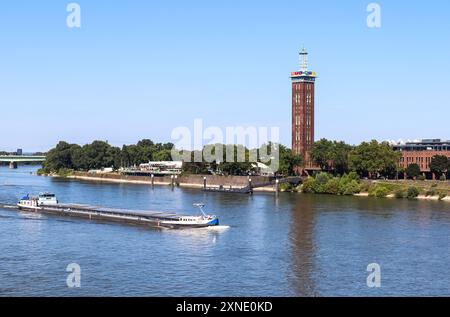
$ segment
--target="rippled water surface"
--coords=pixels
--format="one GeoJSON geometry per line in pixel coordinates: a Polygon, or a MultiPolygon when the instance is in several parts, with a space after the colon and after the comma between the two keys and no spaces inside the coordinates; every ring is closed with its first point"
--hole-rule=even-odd
{"type": "Polygon", "coordinates": [[[46,216],[0,209],[0,296],[253,296],[420,295],[450,295],[450,204],[445,202],[415,201],[288,194],[257,194],[253,196],[207,193],[195,190],[135,185],[102,184],[63,180],[34,176],[35,167],[21,167],[16,170],[0,167],[0,204],[13,204],[24,194],[48,191],[55,192],[61,202],[84,203],[123,208],[184,212],[193,212],[192,203],[203,202],[207,204],[207,210],[219,216],[223,226],[219,228],[181,231],[152,229],[46,216]],[[81,266],[81,288],[71,289],[66,286],[66,266],[75,262],[81,266]],[[378,289],[367,288],[367,265],[375,262],[381,266],[382,287],[378,289]]]}

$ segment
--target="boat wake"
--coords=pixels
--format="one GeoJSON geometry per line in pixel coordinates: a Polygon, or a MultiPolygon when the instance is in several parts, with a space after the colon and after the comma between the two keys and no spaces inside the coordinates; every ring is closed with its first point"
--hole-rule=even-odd
{"type": "Polygon", "coordinates": [[[43,220],[46,218],[41,214],[30,212],[21,212],[20,214],[24,219],[33,220],[43,220]]]}
{"type": "Polygon", "coordinates": [[[209,231],[223,231],[227,230],[231,228],[230,226],[213,226],[209,227],[203,228],[209,231]]]}
{"type": "Polygon", "coordinates": [[[180,235],[185,236],[206,237],[213,235],[216,236],[216,235],[224,233],[232,227],[228,226],[221,225],[219,226],[213,226],[201,228],[195,228],[173,229],[167,229],[167,232],[169,232],[172,234],[180,235]]]}

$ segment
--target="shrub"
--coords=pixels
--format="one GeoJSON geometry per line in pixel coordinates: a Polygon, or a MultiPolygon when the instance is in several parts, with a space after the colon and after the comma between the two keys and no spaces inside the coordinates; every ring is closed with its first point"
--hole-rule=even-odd
{"type": "Polygon", "coordinates": [[[417,180],[421,181],[425,181],[426,179],[427,178],[423,175],[421,175],[417,177],[417,180]]]}
{"type": "Polygon", "coordinates": [[[399,189],[395,191],[395,198],[401,199],[405,198],[405,191],[401,189],[399,189]]]}
{"type": "Polygon", "coordinates": [[[359,183],[360,179],[359,175],[355,172],[350,172],[347,176],[350,181],[354,181],[353,180],[359,183]]]}
{"type": "Polygon", "coordinates": [[[442,175],[439,180],[442,182],[446,181],[446,177],[443,175],[442,175]]]}
{"type": "Polygon", "coordinates": [[[305,193],[315,193],[316,182],[314,178],[313,177],[309,177],[309,178],[305,180],[302,186],[302,192],[305,193]]]}
{"type": "Polygon", "coordinates": [[[290,183],[284,183],[280,184],[279,188],[281,192],[288,192],[292,191],[293,187],[290,183]]]}
{"type": "Polygon", "coordinates": [[[405,171],[405,172],[409,178],[417,178],[420,174],[420,167],[418,164],[414,163],[409,165],[408,166],[405,171]]]}
{"type": "Polygon", "coordinates": [[[342,193],[344,195],[353,195],[357,194],[361,192],[361,185],[356,180],[352,180],[350,183],[346,184],[342,193]]]}
{"type": "Polygon", "coordinates": [[[414,199],[418,197],[420,192],[419,191],[416,187],[412,186],[408,188],[407,194],[407,198],[410,199],[414,199]]]}
{"type": "Polygon", "coordinates": [[[378,184],[371,188],[369,192],[369,196],[381,198],[388,196],[390,192],[388,188],[387,187],[383,185],[378,184]]]}
{"type": "Polygon", "coordinates": [[[346,174],[339,178],[339,194],[342,195],[351,195],[360,192],[360,179],[357,173],[353,172],[346,174]]]}
{"type": "Polygon", "coordinates": [[[360,186],[360,192],[370,192],[370,190],[372,186],[369,182],[363,182],[360,186]]]}
{"type": "Polygon", "coordinates": [[[447,194],[445,193],[440,193],[439,196],[439,200],[443,200],[446,196],[447,198],[447,194]]]}
{"type": "Polygon", "coordinates": [[[428,190],[426,193],[426,197],[431,197],[436,195],[436,192],[433,190],[428,190]]]}
{"type": "Polygon", "coordinates": [[[324,193],[329,194],[336,195],[340,194],[340,182],[338,178],[333,178],[328,181],[324,187],[324,193]]]}
{"type": "Polygon", "coordinates": [[[322,172],[317,175],[315,179],[315,183],[314,192],[320,194],[326,193],[326,186],[331,177],[328,173],[324,173],[322,172]]]}
{"type": "Polygon", "coordinates": [[[438,184],[436,183],[434,183],[430,186],[433,188],[439,187],[438,186],[438,184]]]}

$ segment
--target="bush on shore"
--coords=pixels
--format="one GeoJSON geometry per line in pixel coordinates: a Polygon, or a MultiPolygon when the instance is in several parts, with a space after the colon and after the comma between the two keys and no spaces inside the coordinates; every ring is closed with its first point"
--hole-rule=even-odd
{"type": "Polygon", "coordinates": [[[302,188],[302,192],[305,193],[311,194],[315,193],[314,189],[315,183],[315,179],[312,177],[308,177],[303,183],[302,188]]]}
{"type": "Polygon", "coordinates": [[[345,185],[343,195],[353,195],[358,194],[361,192],[361,188],[359,183],[355,180],[352,180],[352,181],[345,185]]]}
{"type": "Polygon", "coordinates": [[[385,185],[379,184],[374,185],[369,191],[369,196],[373,197],[382,198],[387,197],[390,193],[391,192],[387,186],[385,185]]]}
{"type": "Polygon", "coordinates": [[[419,189],[415,188],[417,187],[412,186],[408,188],[407,193],[407,198],[410,199],[416,199],[419,195],[420,194],[419,189]]]}
{"type": "Polygon", "coordinates": [[[73,173],[73,169],[61,168],[55,173],[51,173],[46,170],[42,168],[37,171],[37,175],[40,176],[53,174],[58,176],[61,177],[67,177],[72,175],[73,173]]]}
{"type": "Polygon", "coordinates": [[[401,199],[405,198],[406,194],[404,190],[403,189],[399,189],[397,190],[396,190],[395,194],[395,198],[401,199]]]}
{"type": "Polygon", "coordinates": [[[311,177],[304,181],[302,188],[303,193],[325,194],[336,195],[353,195],[361,192],[361,189],[358,175],[355,173],[346,174],[340,177],[333,177],[327,173],[318,173],[315,177],[311,177]]]}

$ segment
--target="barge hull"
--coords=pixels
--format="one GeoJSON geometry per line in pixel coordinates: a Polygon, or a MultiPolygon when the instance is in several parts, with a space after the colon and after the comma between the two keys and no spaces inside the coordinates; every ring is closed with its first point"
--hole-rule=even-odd
{"type": "MultiPolygon", "coordinates": [[[[89,220],[103,222],[126,224],[150,227],[155,228],[176,228],[176,226],[163,224],[164,218],[160,219],[151,215],[141,215],[116,212],[115,214],[108,214],[101,211],[96,211],[77,209],[68,209],[61,206],[50,207],[44,206],[46,207],[39,207],[39,209],[23,207],[19,207],[18,209],[23,211],[65,217],[89,220]]],[[[174,220],[171,217],[170,220],[174,220]]]]}

